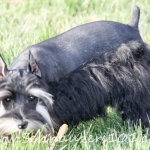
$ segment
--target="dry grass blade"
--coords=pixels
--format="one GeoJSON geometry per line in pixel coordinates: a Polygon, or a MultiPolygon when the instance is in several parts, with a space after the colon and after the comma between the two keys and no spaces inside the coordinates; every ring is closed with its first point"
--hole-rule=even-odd
{"type": "Polygon", "coordinates": [[[65,135],[68,130],[68,125],[67,124],[63,124],[59,129],[58,133],[54,140],[51,144],[50,146],[50,150],[53,150],[54,147],[56,142],[60,141],[61,139],[64,135],[64,133],[65,135]]]}

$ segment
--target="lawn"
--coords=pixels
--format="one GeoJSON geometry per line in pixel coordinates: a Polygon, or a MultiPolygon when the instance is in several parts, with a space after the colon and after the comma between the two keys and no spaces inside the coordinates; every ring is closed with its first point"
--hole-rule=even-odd
{"type": "MultiPolygon", "coordinates": [[[[29,45],[34,44],[54,36],[64,32],[71,28],[84,23],[99,20],[109,20],[121,22],[126,24],[129,22],[134,6],[139,6],[141,10],[141,15],[140,24],[141,34],[145,42],[150,44],[150,36],[147,31],[150,31],[150,2],[147,0],[140,0],[137,2],[133,0],[120,1],[118,0],[56,0],[2,0],[0,2],[0,52],[8,65],[9,65],[18,54],[29,45]]],[[[75,128],[69,128],[69,131],[60,142],[57,143],[54,149],[59,150],[59,149],[72,150],[135,150],[150,150],[150,134],[147,129],[144,134],[139,126],[132,126],[124,125],[119,116],[109,108],[108,111],[108,118],[106,119],[97,118],[91,121],[81,123],[75,128]]],[[[11,140],[0,137],[0,150],[48,150],[53,139],[53,137],[44,137],[39,133],[35,136],[29,138],[27,133],[22,134],[13,135],[11,140]]]]}

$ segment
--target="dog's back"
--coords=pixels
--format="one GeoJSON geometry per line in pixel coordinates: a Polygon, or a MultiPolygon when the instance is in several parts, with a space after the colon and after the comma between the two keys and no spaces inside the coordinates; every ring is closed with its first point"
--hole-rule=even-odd
{"type": "Polygon", "coordinates": [[[92,58],[96,55],[100,55],[106,52],[114,50],[118,47],[123,43],[127,43],[129,41],[135,41],[143,42],[139,32],[138,25],[139,21],[140,11],[138,7],[135,7],[132,18],[129,24],[127,25],[115,22],[109,21],[99,21],[85,24],[74,28],[66,32],[55,37],[49,39],[37,44],[31,46],[24,50],[14,61],[11,65],[9,69],[18,69],[26,68],[28,63],[28,59],[29,51],[33,54],[34,58],[38,65],[42,73],[42,78],[47,82],[59,81],[60,78],[62,78],[75,69],[84,63],[88,62],[92,58]]]}

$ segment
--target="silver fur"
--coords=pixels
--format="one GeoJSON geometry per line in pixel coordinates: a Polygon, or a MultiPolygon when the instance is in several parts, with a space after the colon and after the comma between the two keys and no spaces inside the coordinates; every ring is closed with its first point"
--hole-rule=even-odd
{"type": "MultiPolygon", "coordinates": [[[[9,135],[13,133],[20,132],[28,131],[29,132],[34,132],[34,133],[40,130],[45,134],[54,133],[54,128],[53,126],[54,122],[51,118],[48,111],[45,101],[47,101],[47,103],[51,105],[52,108],[53,102],[52,95],[41,89],[38,88],[28,89],[29,94],[30,94],[39,98],[36,104],[32,111],[30,107],[31,104],[22,105],[21,107],[16,109],[12,109],[11,111],[6,110],[2,103],[2,99],[0,102],[1,102],[0,107],[0,115],[1,113],[0,122],[0,135],[7,136],[5,135],[9,135]],[[24,122],[28,122],[28,124],[26,128],[24,129],[20,129],[19,130],[18,125],[23,123],[24,122]],[[40,122],[41,119],[44,120],[44,124],[41,120],[40,122]],[[30,110],[31,112],[31,114],[30,115],[30,110]],[[40,114],[40,119],[39,117],[40,114]],[[29,106],[29,110],[28,108],[29,106]],[[33,110],[33,114],[32,112],[33,110]]],[[[11,95],[11,92],[7,91],[3,90],[5,91],[0,91],[0,99],[11,95]]]]}

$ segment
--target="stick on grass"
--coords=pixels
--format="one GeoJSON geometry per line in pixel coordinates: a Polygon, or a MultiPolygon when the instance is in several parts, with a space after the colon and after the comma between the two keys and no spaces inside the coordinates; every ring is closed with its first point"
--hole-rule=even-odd
{"type": "Polygon", "coordinates": [[[54,146],[55,146],[56,142],[60,141],[61,139],[64,135],[64,133],[65,135],[68,130],[68,125],[67,124],[63,124],[59,129],[58,133],[57,134],[57,135],[54,140],[50,146],[50,150],[53,150],[54,146]]]}

